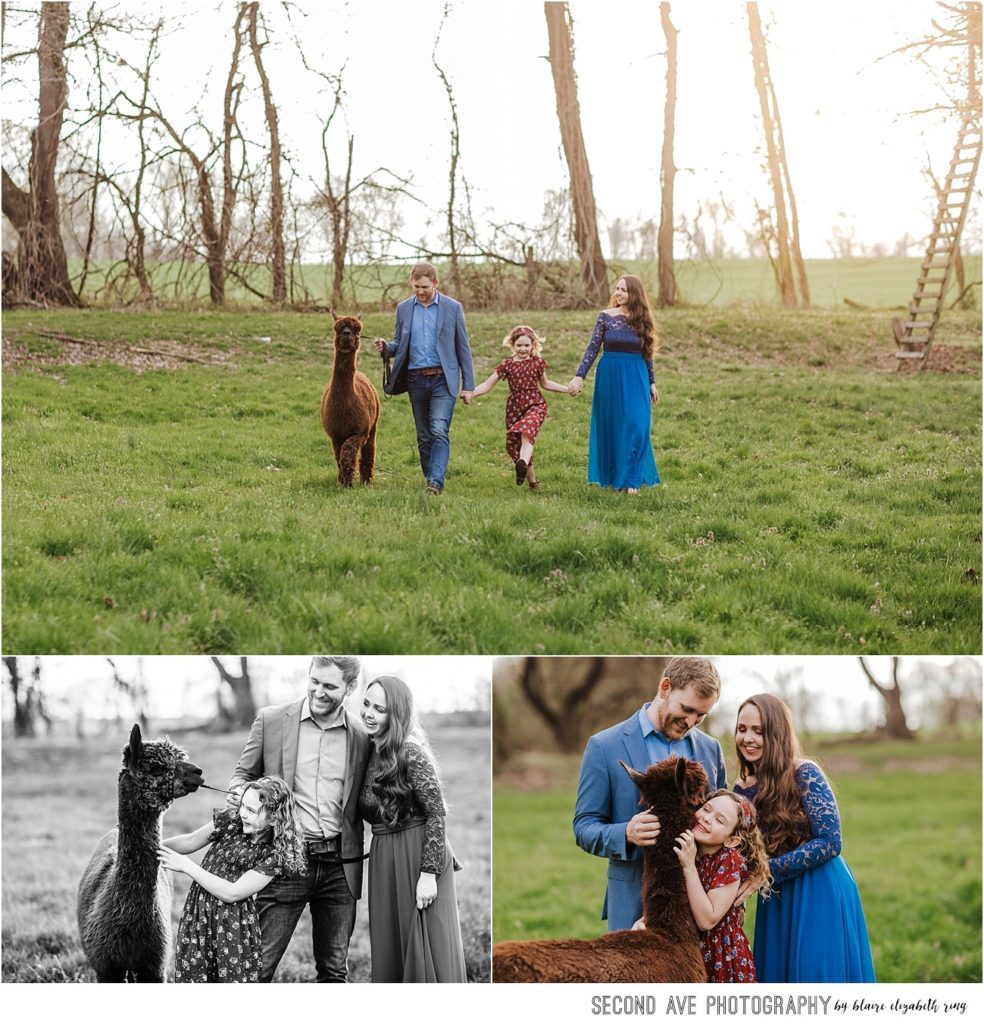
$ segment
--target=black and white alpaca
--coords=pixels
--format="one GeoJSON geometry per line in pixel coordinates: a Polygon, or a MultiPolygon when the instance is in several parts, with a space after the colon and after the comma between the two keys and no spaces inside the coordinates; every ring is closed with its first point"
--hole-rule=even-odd
{"type": "Polygon", "coordinates": [[[79,884],[77,912],[82,947],[100,982],[164,982],[171,943],[171,909],[172,889],[169,872],[159,867],[157,853],[161,838],[161,818],[173,800],[195,791],[203,782],[202,769],[188,760],[187,753],[166,738],[144,743],[138,725],[134,725],[124,751],[118,786],[118,825],[100,839],[79,884]]]}
{"type": "Polygon", "coordinates": [[[705,967],[698,942],[697,929],[687,898],[682,868],[674,850],[674,838],[695,824],[695,812],[704,802],[707,783],[706,771],[696,762],[671,756],[651,766],[644,774],[620,762],[641,791],[641,803],[659,818],[661,829],[656,845],[645,847],[642,891],[645,929],[615,931],[593,939],[551,939],[501,942],[493,946],[493,982],[685,983],[706,981],[705,967]]]}

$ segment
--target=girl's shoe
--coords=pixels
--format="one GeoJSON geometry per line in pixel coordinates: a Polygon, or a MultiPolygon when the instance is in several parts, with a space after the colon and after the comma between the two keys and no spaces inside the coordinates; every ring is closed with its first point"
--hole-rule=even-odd
{"type": "Polygon", "coordinates": [[[517,485],[522,485],[526,479],[528,466],[526,462],[522,459],[518,459],[515,465],[515,476],[517,485]]]}

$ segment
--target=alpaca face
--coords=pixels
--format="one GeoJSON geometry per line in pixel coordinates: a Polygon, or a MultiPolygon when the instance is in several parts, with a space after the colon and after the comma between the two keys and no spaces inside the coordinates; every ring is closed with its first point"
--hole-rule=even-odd
{"type": "Polygon", "coordinates": [[[337,319],[334,326],[335,336],[334,342],[336,350],[347,353],[355,352],[359,349],[362,327],[362,323],[358,318],[346,316],[337,319]]]}
{"type": "Polygon", "coordinates": [[[130,735],[130,741],[123,751],[123,767],[120,780],[127,783],[127,788],[139,797],[141,806],[156,812],[163,812],[173,800],[196,791],[204,780],[201,768],[190,761],[185,751],[166,738],[144,743],[138,726],[134,725],[130,735]]]}
{"type": "Polygon", "coordinates": [[[707,785],[707,775],[699,763],[687,759],[670,756],[653,765],[643,774],[623,765],[641,792],[641,804],[652,808],[654,813],[663,820],[674,821],[681,815],[692,822],[694,813],[704,804],[707,785]]]}

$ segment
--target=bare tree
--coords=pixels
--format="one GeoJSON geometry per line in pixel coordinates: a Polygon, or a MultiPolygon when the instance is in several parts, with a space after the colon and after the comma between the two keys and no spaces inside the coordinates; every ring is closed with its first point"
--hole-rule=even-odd
{"type": "Polygon", "coordinates": [[[605,305],[609,299],[606,264],[602,252],[597,223],[597,213],[592,181],[582,130],[574,62],[574,48],[571,16],[567,2],[546,1],[544,5],[549,37],[549,58],[555,89],[557,110],[563,146],[569,171],[575,224],[575,237],[581,268],[581,278],[589,301],[605,305]]]}
{"type": "Polygon", "coordinates": [[[285,250],[284,239],[284,204],[281,174],[281,150],[277,108],[273,100],[271,87],[262,59],[262,45],[257,38],[258,2],[247,4],[249,40],[254,60],[261,82],[266,120],[270,137],[271,200],[270,209],[270,220],[272,275],[272,300],[275,305],[283,306],[286,296],[285,250]]]}
{"type": "Polygon", "coordinates": [[[883,729],[884,734],[890,739],[909,740],[915,739],[915,735],[908,725],[902,703],[902,691],[899,679],[900,658],[895,655],[892,659],[892,684],[879,682],[863,657],[858,658],[862,670],[871,685],[882,698],[885,703],[886,719],[883,729]]]}
{"type": "Polygon", "coordinates": [[[595,657],[559,659],[527,657],[520,664],[517,682],[519,689],[532,709],[544,723],[560,749],[571,753],[580,750],[589,734],[599,727],[612,724],[642,697],[652,699],[668,659],[664,658],[613,658],[595,657]]]}
{"type": "Polygon", "coordinates": [[[451,118],[450,139],[449,189],[446,210],[446,220],[450,258],[450,282],[453,292],[457,295],[460,291],[459,258],[455,210],[458,162],[460,157],[460,129],[452,86],[445,72],[437,60],[437,51],[444,25],[449,15],[450,4],[445,3],[440,23],[431,56],[432,63],[444,87],[448,100],[451,118]]]}
{"type": "Polygon", "coordinates": [[[137,668],[133,679],[124,678],[112,657],[105,658],[112,671],[114,684],[118,691],[129,699],[135,716],[143,732],[148,732],[148,720],[147,711],[148,691],[143,672],[143,663],[141,658],[137,658],[137,668]]]}
{"type": "Polygon", "coordinates": [[[43,718],[50,732],[51,722],[45,706],[41,677],[40,659],[35,658],[29,682],[22,678],[17,657],[4,656],[2,660],[8,672],[8,679],[14,703],[13,734],[15,738],[35,738],[37,730],[37,717],[43,718]]]}
{"type": "Polygon", "coordinates": [[[676,283],[674,270],[673,249],[674,220],[673,209],[675,175],[674,150],[675,115],[677,72],[677,31],[670,18],[670,3],[660,2],[661,22],[667,46],[666,90],[664,108],[664,124],[661,166],[661,208],[657,242],[658,276],[658,305],[663,307],[676,305],[676,283]]]}
{"type": "Polygon", "coordinates": [[[773,262],[782,303],[785,308],[796,308],[800,303],[807,307],[810,303],[808,282],[799,243],[798,216],[788,168],[777,98],[769,67],[765,36],[756,2],[748,2],[746,6],[751,42],[755,84],[758,96],[766,145],[767,165],[773,193],[775,258],[773,262]],[[796,299],[798,278],[800,298],[796,299]],[[795,262],[796,280],[792,270],[795,262]]]}
{"type": "Polygon", "coordinates": [[[38,56],[39,66],[39,121],[31,134],[31,148],[28,171],[29,186],[26,191],[16,185],[6,170],[2,168],[2,209],[18,233],[17,259],[4,276],[5,296],[8,301],[21,297],[33,302],[78,307],[82,305],[69,279],[67,258],[60,230],[59,198],[56,182],[56,168],[62,124],[67,103],[67,78],[65,54],[70,15],[68,2],[46,2],[41,4],[38,56]],[[16,288],[18,295],[7,295],[7,286],[16,288]]]}
{"type": "Polygon", "coordinates": [[[248,665],[248,659],[244,656],[239,657],[239,675],[235,674],[225,667],[218,657],[212,655],[211,659],[219,674],[219,688],[217,692],[218,701],[219,723],[221,728],[250,727],[256,716],[256,707],[248,665]],[[233,701],[231,709],[223,698],[224,691],[223,683],[230,689],[233,701]]]}

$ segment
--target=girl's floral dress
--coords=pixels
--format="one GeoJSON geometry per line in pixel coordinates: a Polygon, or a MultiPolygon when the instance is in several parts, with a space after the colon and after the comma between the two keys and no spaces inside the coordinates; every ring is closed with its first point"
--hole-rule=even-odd
{"type": "MultiPolygon", "coordinates": [[[[187,895],[179,923],[176,945],[175,982],[258,982],[261,963],[260,929],[254,896],[232,903],[225,903],[193,881],[187,895]]],[[[252,837],[244,834],[238,813],[230,808],[214,812],[214,829],[208,839],[211,844],[202,862],[202,868],[229,881],[236,881],[250,869],[272,876],[277,874],[271,841],[254,843],[252,837]]]]}
{"type": "Polygon", "coordinates": [[[549,410],[540,389],[540,379],[549,366],[542,357],[535,355],[523,360],[507,359],[495,367],[499,378],[508,380],[510,391],[506,403],[505,417],[507,437],[506,442],[507,452],[515,463],[520,456],[522,434],[526,433],[534,443],[549,410]]]}
{"type": "MultiPolygon", "coordinates": [[[[756,969],[748,940],[743,930],[744,904],[736,902],[713,929],[698,932],[698,936],[708,982],[725,983],[752,983],[757,981],[756,969]]],[[[744,857],[736,850],[723,847],[716,853],[697,858],[696,863],[699,878],[705,891],[737,882],[741,884],[747,876],[747,868],[744,857]]]]}

